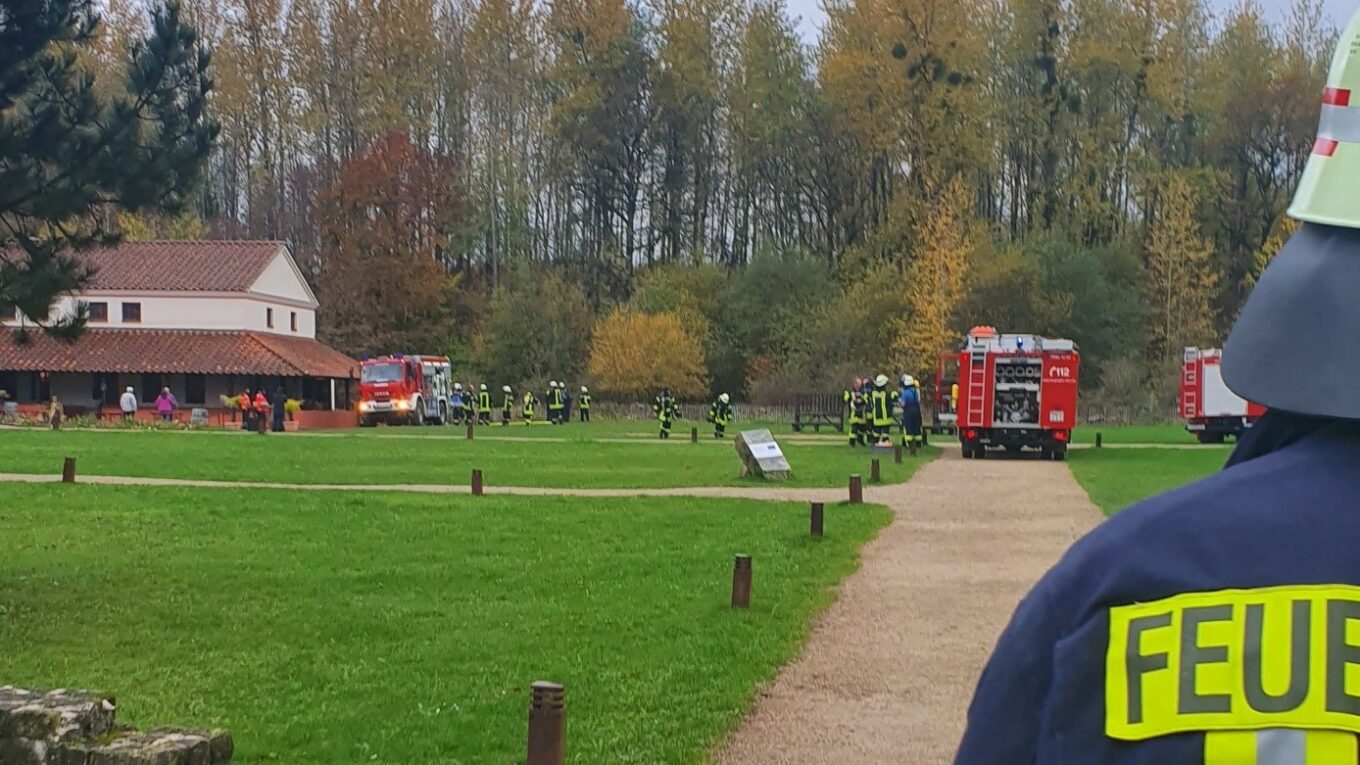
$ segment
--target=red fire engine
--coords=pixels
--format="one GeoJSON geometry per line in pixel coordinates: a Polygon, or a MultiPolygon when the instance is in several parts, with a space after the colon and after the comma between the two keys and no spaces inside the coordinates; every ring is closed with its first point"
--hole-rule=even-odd
{"type": "Polygon", "coordinates": [[[1224,383],[1221,371],[1222,351],[1218,349],[1202,349],[1191,347],[1185,349],[1180,388],[1180,409],[1182,418],[1187,421],[1186,430],[1197,437],[1202,444],[1223,443],[1227,436],[1238,437],[1264,413],[1265,408],[1235,395],[1224,383]]]}
{"type": "Polygon", "coordinates": [[[362,360],[361,368],[359,412],[361,427],[372,427],[379,423],[420,425],[425,424],[442,424],[449,421],[452,373],[449,359],[445,357],[396,354],[391,356],[362,360]]]}
{"type": "Polygon", "coordinates": [[[1045,338],[1033,335],[1004,335],[989,327],[977,327],[972,330],[958,355],[960,388],[957,405],[957,422],[964,458],[985,458],[988,447],[1003,447],[1014,454],[1026,448],[1038,449],[1044,459],[1063,460],[1077,420],[1079,353],[1071,340],[1045,338]]]}

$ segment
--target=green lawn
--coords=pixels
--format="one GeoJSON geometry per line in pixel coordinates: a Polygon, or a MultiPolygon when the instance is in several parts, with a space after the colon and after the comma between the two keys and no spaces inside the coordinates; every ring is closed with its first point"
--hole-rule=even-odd
{"type": "Polygon", "coordinates": [[[796,654],[814,613],[832,601],[831,587],[855,568],[858,548],[889,520],[886,509],[870,506],[829,507],[825,539],[808,538],[806,505],[717,500],[461,497],[268,491],[230,492],[167,488],[9,485],[0,520],[0,682],[39,687],[90,687],[117,692],[122,719],[143,726],[172,723],[230,728],[236,736],[239,763],[358,764],[521,763],[529,682],[548,678],[568,685],[568,749],[571,763],[700,763],[738,722],[759,686],[796,654]],[[732,555],[739,552],[755,557],[754,605],[748,612],[729,609],[732,555]]]}
{"type": "Polygon", "coordinates": [[[1112,514],[1140,500],[1190,483],[1220,470],[1232,450],[1222,447],[1205,447],[1194,449],[1082,449],[1069,452],[1068,459],[1072,472],[1094,502],[1107,514],[1112,514]]]}
{"type": "MultiPolygon", "coordinates": [[[[581,440],[592,440],[604,438],[657,439],[660,424],[650,419],[598,419],[588,423],[572,422],[563,426],[553,426],[540,420],[530,426],[518,421],[509,426],[501,426],[498,410],[491,426],[478,426],[477,436],[581,440]]],[[[466,433],[463,426],[433,427],[387,426],[353,431],[347,434],[358,436],[428,436],[461,437],[466,433]]],[[[768,420],[748,421],[737,420],[728,427],[729,438],[743,430],[769,429],[777,435],[793,435],[790,422],[768,420]]],[[[689,440],[691,427],[698,427],[701,439],[712,439],[712,425],[703,420],[703,412],[697,418],[674,420],[671,438],[689,440]]]]}
{"type": "MultiPolygon", "coordinates": [[[[75,457],[82,474],[317,484],[393,484],[406,483],[467,485],[472,468],[482,469],[489,485],[561,488],[649,488],[762,484],[758,479],[739,479],[740,462],[730,441],[701,440],[696,446],[688,441],[605,443],[582,441],[530,443],[492,439],[490,434],[471,442],[457,437],[400,436],[417,429],[393,429],[354,435],[308,436],[262,436],[238,433],[0,430],[1,472],[59,474],[64,456],[75,457]]],[[[870,455],[838,444],[785,442],[783,447],[796,475],[791,487],[826,487],[843,485],[850,473],[869,473],[870,455]]],[[[906,481],[918,465],[939,453],[929,448],[923,455],[897,466],[890,457],[882,463],[883,477],[886,482],[906,481]]]]}
{"type": "Polygon", "coordinates": [[[1197,445],[1196,438],[1186,431],[1183,423],[1155,425],[1102,426],[1096,425],[1081,426],[1074,431],[1073,443],[1082,444],[1094,444],[1096,433],[1102,434],[1104,444],[1158,444],[1197,445]]]}

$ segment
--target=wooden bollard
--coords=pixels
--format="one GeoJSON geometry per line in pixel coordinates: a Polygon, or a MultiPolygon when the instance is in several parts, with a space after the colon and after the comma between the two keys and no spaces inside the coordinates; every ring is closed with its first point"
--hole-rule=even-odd
{"type": "Polygon", "coordinates": [[[699,440],[698,435],[698,430],[697,426],[691,426],[691,442],[697,444],[699,440]]]}
{"type": "Polygon", "coordinates": [[[731,605],[735,608],[749,608],[750,600],[752,578],[752,558],[748,555],[739,554],[735,556],[733,572],[731,605]]]}
{"type": "Polygon", "coordinates": [[[824,532],[824,504],[820,502],[813,502],[811,505],[810,519],[811,525],[811,535],[818,538],[822,537],[824,532]]]}
{"type": "Polygon", "coordinates": [[[903,449],[901,445],[895,446],[894,455],[895,464],[903,464],[903,449]]]}
{"type": "Polygon", "coordinates": [[[1103,448],[1103,434],[1098,432],[1095,439],[1095,444],[1096,448],[1103,448]]]}
{"type": "Polygon", "coordinates": [[[876,483],[881,482],[881,466],[879,458],[874,458],[871,462],[871,482],[876,483]]]}
{"type": "Polygon", "coordinates": [[[73,484],[76,482],[76,462],[75,458],[66,457],[64,461],[62,479],[62,483],[73,484]]]}
{"type": "Polygon", "coordinates": [[[528,725],[528,735],[526,765],[565,765],[565,689],[561,684],[540,681],[532,683],[528,725]]]}
{"type": "Polygon", "coordinates": [[[484,487],[483,482],[483,472],[479,469],[473,469],[471,477],[471,492],[473,496],[482,496],[484,487]]]}
{"type": "Polygon", "coordinates": [[[849,481],[849,502],[852,504],[859,504],[863,502],[863,497],[862,480],[860,474],[851,474],[849,481]]]}
{"type": "Polygon", "coordinates": [[[909,446],[909,452],[912,457],[917,456],[917,444],[913,441],[909,446]]]}
{"type": "Polygon", "coordinates": [[[473,422],[469,422],[466,427],[466,440],[474,440],[475,436],[475,426],[473,422]]]}

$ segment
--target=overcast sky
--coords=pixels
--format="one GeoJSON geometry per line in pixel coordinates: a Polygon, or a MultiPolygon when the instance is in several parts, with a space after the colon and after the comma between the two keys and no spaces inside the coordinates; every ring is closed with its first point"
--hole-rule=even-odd
{"type": "MultiPolygon", "coordinates": [[[[791,15],[802,17],[801,28],[807,40],[815,40],[824,18],[821,9],[821,0],[787,0],[791,15]]],[[[1324,4],[1339,29],[1360,5],[1360,0],[1324,0],[1324,4]]],[[[1258,0],[1267,11],[1268,17],[1274,20],[1282,19],[1284,10],[1293,4],[1293,0],[1258,0]]],[[[1235,6],[1240,0],[1210,0],[1211,4],[1221,11],[1235,6]]]]}

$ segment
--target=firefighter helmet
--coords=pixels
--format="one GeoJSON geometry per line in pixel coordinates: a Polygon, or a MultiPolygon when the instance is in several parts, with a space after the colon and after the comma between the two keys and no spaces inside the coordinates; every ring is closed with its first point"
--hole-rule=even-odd
{"type": "Polygon", "coordinates": [[[508,394],[512,393],[512,389],[510,385],[505,385],[502,387],[502,391],[507,394],[508,394]]]}
{"type": "Polygon", "coordinates": [[[882,388],[888,386],[889,379],[886,375],[880,374],[875,378],[874,382],[877,387],[882,388]]]}
{"type": "Polygon", "coordinates": [[[461,383],[455,383],[454,388],[455,390],[459,391],[463,390],[463,387],[461,383]]]}
{"type": "Polygon", "coordinates": [[[724,393],[719,396],[719,400],[723,403],[726,404],[730,402],[730,397],[728,393],[724,393]]]}
{"type": "Polygon", "coordinates": [[[587,393],[589,392],[587,386],[581,386],[581,393],[587,393]]]}
{"type": "Polygon", "coordinates": [[[1317,137],[1289,211],[1291,216],[1302,221],[1348,227],[1360,227],[1360,208],[1353,179],[1360,173],[1360,45],[1360,11],[1351,18],[1338,42],[1322,97],[1321,114],[1317,137]]]}
{"type": "Polygon", "coordinates": [[[1360,13],[1355,14],[1339,40],[1324,94],[1319,135],[1289,213],[1303,222],[1260,277],[1225,345],[1222,366],[1224,382],[1239,396],[1269,408],[1319,417],[1360,419],[1360,354],[1346,350],[1354,346],[1354,328],[1360,324],[1360,313],[1353,296],[1354,285],[1360,284],[1360,211],[1353,179],[1360,170],[1360,91],[1352,95],[1351,86],[1360,87],[1360,56],[1352,52],[1360,41],[1360,13]]]}
{"type": "Polygon", "coordinates": [[[481,384],[479,389],[482,391],[486,391],[489,389],[488,388],[487,384],[483,383],[484,384],[481,384]]]}

